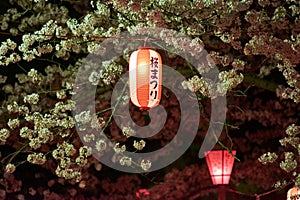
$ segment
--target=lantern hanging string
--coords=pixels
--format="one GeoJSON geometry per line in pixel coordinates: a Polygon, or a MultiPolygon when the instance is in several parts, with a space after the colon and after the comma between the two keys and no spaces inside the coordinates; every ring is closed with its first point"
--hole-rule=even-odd
{"type": "Polygon", "coordinates": [[[150,37],[146,37],[144,40],[144,47],[146,47],[146,43],[149,38],[150,37]]]}

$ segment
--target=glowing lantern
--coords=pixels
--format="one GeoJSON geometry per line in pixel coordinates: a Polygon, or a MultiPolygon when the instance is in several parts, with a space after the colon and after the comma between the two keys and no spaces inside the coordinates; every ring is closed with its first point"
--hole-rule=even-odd
{"type": "Polygon", "coordinates": [[[297,199],[300,198],[300,191],[295,185],[294,187],[288,190],[287,196],[287,200],[297,199]]]}
{"type": "MultiPolygon", "coordinates": [[[[208,166],[212,181],[214,185],[224,185],[229,184],[231,172],[232,172],[232,168],[234,163],[234,158],[228,151],[224,150],[214,150],[209,152],[205,152],[206,160],[208,166]]],[[[236,151],[234,149],[231,154],[236,155],[236,151]]]]}
{"type": "Polygon", "coordinates": [[[162,86],[161,88],[162,78],[162,62],[160,54],[155,51],[151,48],[147,47],[140,47],[138,50],[133,52],[130,57],[129,66],[129,79],[130,97],[133,104],[137,106],[142,110],[148,110],[158,105],[160,101],[161,97],[161,92],[162,86]]]}
{"type": "Polygon", "coordinates": [[[136,197],[139,198],[144,197],[150,195],[150,192],[146,189],[138,189],[140,190],[136,192],[136,197]]]}

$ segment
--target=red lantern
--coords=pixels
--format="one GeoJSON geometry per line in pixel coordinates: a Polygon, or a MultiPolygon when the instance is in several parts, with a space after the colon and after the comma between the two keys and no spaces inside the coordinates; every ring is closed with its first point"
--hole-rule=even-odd
{"type": "Polygon", "coordinates": [[[160,101],[161,97],[162,83],[162,62],[160,54],[155,51],[151,48],[147,47],[140,47],[138,50],[133,52],[130,57],[129,66],[129,79],[130,97],[133,104],[137,106],[142,110],[148,110],[158,105],[160,101]]]}
{"type": "Polygon", "coordinates": [[[150,192],[146,189],[139,189],[136,193],[136,197],[139,198],[144,197],[150,195],[150,192]]]}
{"type": "MultiPolygon", "coordinates": [[[[209,170],[213,184],[216,185],[223,184],[221,185],[228,184],[229,184],[231,172],[232,172],[232,168],[234,163],[234,158],[228,151],[224,150],[214,150],[207,153],[205,153],[207,165],[208,165],[209,170]]],[[[231,154],[236,155],[236,151],[234,149],[231,154]]]]}

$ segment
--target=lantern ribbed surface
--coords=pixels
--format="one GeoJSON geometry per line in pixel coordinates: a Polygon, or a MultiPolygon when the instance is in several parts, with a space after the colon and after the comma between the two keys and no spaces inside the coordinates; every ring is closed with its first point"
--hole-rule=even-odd
{"type": "Polygon", "coordinates": [[[162,62],[160,54],[149,47],[142,47],[135,51],[131,54],[129,64],[129,80],[130,98],[132,103],[137,106],[142,110],[148,110],[158,105],[160,101],[161,97],[162,67],[162,62]]]}

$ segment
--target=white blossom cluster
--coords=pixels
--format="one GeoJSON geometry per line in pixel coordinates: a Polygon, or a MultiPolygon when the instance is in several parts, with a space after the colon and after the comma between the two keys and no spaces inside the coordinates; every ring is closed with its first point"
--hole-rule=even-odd
{"type": "MultiPolygon", "coordinates": [[[[17,1],[15,0],[11,0],[10,3],[15,4],[21,7],[26,11],[20,12],[15,8],[8,9],[4,15],[3,22],[0,29],[5,30],[9,28],[9,32],[16,37],[20,32],[22,33],[35,27],[43,25],[41,29],[32,33],[33,34],[27,33],[23,35],[22,42],[17,49],[21,52],[19,53],[14,51],[8,56],[4,56],[5,49],[7,51],[7,46],[4,41],[0,47],[1,51],[0,56],[0,65],[7,65],[10,63],[14,63],[18,62],[22,59],[28,61],[41,56],[42,54],[49,53],[53,51],[53,47],[50,43],[42,44],[40,43],[51,39],[54,32],[62,33],[67,31],[60,31],[66,29],[56,25],[56,23],[65,23],[69,17],[67,8],[63,6],[59,6],[55,4],[47,3],[43,0],[33,2],[31,1],[21,0],[17,1]],[[31,15],[27,15],[29,10],[39,13],[38,15],[33,14],[31,15]],[[18,24],[18,27],[10,26],[10,23],[14,24],[18,24]],[[51,20],[57,16],[61,16],[55,20],[57,21],[51,20]],[[39,43],[40,45],[35,45],[39,43]]],[[[12,41],[11,44],[16,43],[12,41]]]]}
{"type": "Polygon", "coordinates": [[[46,156],[42,153],[32,153],[34,154],[29,154],[27,157],[27,161],[33,164],[42,165],[46,162],[46,156]]]}
{"type": "Polygon", "coordinates": [[[91,147],[83,146],[81,147],[80,147],[79,151],[79,155],[77,158],[76,156],[75,163],[81,167],[82,167],[86,166],[88,162],[87,158],[90,156],[91,156],[92,152],[92,148],[91,147]]]}
{"type": "MultiPolygon", "coordinates": [[[[192,56],[196,56],[202,53],[204,46],[203,41],[199,38],[195,38],[191,40],[183,34],[182,37],[178,37],[176,33],[175,32],[173,36],[172,33],[162,30],[159,34],[159,37],[167,44],[173,47],[174,49],[174,50],[186,52],[190,54],[192,56]]],[[[178,54],[180,54],[179,51],[178,54]]]]}
{"type": "Polygon", "coordinates": [[[142,160],[140,164],[141,168],[145,171],[148,171],[151,167],[152,164],[151,163],[149,160],[142,160]]]}
{"type": "Polygon", "coordinates": [[[294,125],[296,124],[292,124],[288,126],[285,132],[286,132],[287,136],[282,139],[279,140],[280,144],[285,147],[288,147],[286,146],[290,145],[296,149],[297,149],[299,155],[300,153],[300,144],[299,146],[300,141],[300,137],[298,137],[299,131],[299,126],[294,125]]]}
{"type": "Polygon", "coordinates": [[[91,84],[94,85],[98,85],[98,84],[100,77],[100,73],[98,73],[95,71],[93,71],[90,75],[88,79],[91,84]]]}
{"type": "Polygon", "coordinates": [[[285,152],[285,160],[280,162],[280,168],[281,168],[287,172],[294,171],[292,170],[296,169],[297,165],[297,161],[295,160],[293,152],[285,152]]]}
{"type": "Polygon", "coordinates": [[[275,188],[283,188],[288,185],[288,182],[285,180],[279,180],[281,181],[277,181],[274,185],[275,188]]]}
{"type": "Polygon", "coordinates": [[[95,140],[95,135],[93,134],[85,134],[83,137],[84,142],[89,143],[95,140]]]}
{"type": "Polygon", "coordinates": [[[117,80],[115,79],[118,78],[122,72],[123,68],[121,65],[116,65],[116,63],[109,61],[107,62],[103,62],[102,65],[104,66],[105,70],[103,71],[100,70],[100,77],[106,85],[111,84],[109,83],[113,83],[117,80]]]}
{"type": "MultiPolygon", "coordinates": [[[[61,17],[57,18],[58,23],[62,23],[64,22],[69,18],[68,14],[68,10],[65,6],[49,3],[45,3],[48,1],[44,0],[33,0],[35,1],[29,0],[10,0],[10,3],[20,7],[26,11],[31,10],[37,13],[40,13],[38,17],[33,14],[29,16],[27,12],[18,12],[18,10],[14,8],[11,9],[13,10],[8,10],[7,13],[9,16],[9,20],[8,18],[7,22],[11,21],[12,22],[19,22],[17,27],[15,31],[18,33],[18,31],[23,32],[27,30],[31,27],[35,27],[43,24],[54,18],[54,17],[59,15],[61,17]]],[[[11,27],[10,32],[12,32],[11,30],[12,28],[11,27]]]]}
{"type": "Polygon", "coordinates": [[[282,97],[285,99],[291,99],[296,103],[300,102],[300,88],[286,88],[282,94],[282,97]]]}
{"type": "Polygon", "coordinates": [[[74,156],[77,151],[73,145],[64,141],[63,143],[58,145],[57,149],[55,149],[52,153],[53,158],[54,158],[59,161],[59,164],[55,172],[60,177],[62,177],[68,180],[70,179],[74,180],[78,183],[81,179],[81,173],[76,166],[78,166],[82,168],[86,166],[88,162],[87,159],[91,154],[91,148],[86,146],[80,147],[79,152],[78,150],[79,155],[74,159],[74,156]]]}
{"type": "Polygon", "coordinates": [[[209,80],[202,77],[200,79],[198,76],[194,76],[188,80],[182,82],[182,85],[184,89],[188,89],[193,92],[200,92],[204,97],[208,97],[215,98],[218,96],[222,96],[226,95],[227,91],[231,90],[241,83],[242,82],[244,77],[242,73],[238,73],[235,69],[232,69],[228,71],[223,71],[219,73],[219,77],[220,81],[219,83],[213,83],[209,80]]]}
{"type": "Polygon", "coordinates": [[[298,188],[300,187],[300,175],[297,173],[292,174],[295,176],[295,183],[298,188]]]}
{"type": "Polygon", "coordinates": [[[66,114],[60,115],[62,116],[57,115],[57,111],[58,107],[65,108],[64,112],[68,111],[66,110],[70,110],[74,107],[68,105],[69,101],[65,104],[61,104],[57,103],[55,109],[51,110],[50,114],[45,114],[43,115],[37,112],[34,112],[26,115],[25,118],[26,121],[33,123],[34,127],[33,130],[26,126],[23,126],[20,130],[20,136],[24,138],[29,139],[29,146],[35,149],[36,149],[40,148],[42,144],[45,144],[53,140],[54,137],[52,129],[59,127],[60,130],[59,135],[63,137],[65,137],[69,135],[68,131],[65,129],[69,129],[74,127],[74,120],[71,116],[66,116],[66,114]]]}
{"type": "Polygon", "coordinates": [[[105,151],[107,147],[107,143],[102,139],[101,139],[97,141],[95,145],[96,150],[100,152],[101,152],[105,151]]]}
{"type": "Polygon", "coordinates": [[[225,95],[227,91],[232,89],[236,87],[238,85],[243,81],[244,77],[242,73],[236,73],[238,72],[234,69],[232,69],[228,71],[223,71],[219,73],[219,78],[221,81],[221,82],[217,87],[218,92],[222,95],[225,95]]]}
{"type": "Polygon", "coordinates": [[[57,99],[60,99],[61,100],[66,98],[67,96],[65,90],[61,90],[56,92],[57,99]]]}
{"type": "Polygon", "coordinates": [[[110,32],[108,31],[106,32],[101,26],[97,27],[95,26],[98,22],[102,20],[106,21],[108,17],[109,19],[110,12],[108,7],[104,4],[99,1],[96,4],[96,9],[92,12],[86,14],[81,22],[79,22],[75,19],[70,19],[67,21],[67,25],[70,30],[71,30],[72,34],[80,36],[84,36],[88,37],[89,34],[97,35],[101,35],[109,37],[112,35],[106,33],[110,32]]]}
{"type": "Polygon", "coordinates": [[[7,39],[7,40],[1,43],[0,50],[0,66],[6,66],[10,64],[11,63],[16,63],[20,61],[21,59],[19,55],[15,52],[10,53],[10,55],[8,56],[4,56],[10,51],[14,51],[17,46],[17,44],[13,41],[11,39],[7,39]]]}
{"type": "Polygon", "coordinates": [[[82,111],[82,112],[76,115],[75,116],[75,121],[82,124],[86,124],[91,121],[91,117],[92,119],[90,112],[91,111],[82,111]]]}
{"type": "MultiPolygon", "coordinates": [[[[131,166],[132,162],[132,158],[128,156],[124,155],[124,153],[126,150],[126,146],[124,145],[120,146],[120,143],[116,143],[113,145],[113,149],[115,153],[113,157],[112,156],[112,160],[113,162],[117,162],[118,161],[120,165],[125,166],[131,166]]],[[[100,147],[98,151],[100,150],[100,152],[102,151],[103,147],[100,147]]],[[[104,141],[101,141],[102,145],[104,145],[104,141]]],[[[106,142],[105,144],[105,149],[106,147],[106,142]]],[[[100,141],[99,142],[100,144],[100,141]]]]}
{"type": "Polygon", "coordinates": [[[53,157],[58,160],[64,158],[64,157],[68,157],[73,156],[76,152],[76,150],[73,144],[70,144],[66,142],[62,142],[64,143],[58,145],[56,149],[52,152],[53,157]]]}
{"type": "MultiPolygon", "coordinates": [[[[0,129],[0,138],[1,144],[5,143],[12,133],[18,133],[17,128],[19,131],[19,137],[28,141],[22,145],[25,147],[29,148],[31,153],[25,159],[32,164],[45,165],[48,159],[52,159],[50,155],[46,157],[45,153],[41,151],[41,147],[47,147],[55,140],[64,140],[73,134],[71,130],[75,127],[75,121],[70,112],[74,109],[74,102],[69,99],[61,99],[58,97],[62,95],[65,97],[68,91],[72,89],[72,86],[65,85],[64,94],[55,95],[57,92],[52,92],[51,94],[53,98],[57,98],[48,109],[44,110],[37,109],[43,106],[47,109],[48,101],[44,101],[45,95],[42,90],[37,91],[37,90],[45,87],[49,82],[51,83],[56,80],[57,76],[64,75],[66,82],[62,82],[62,85],[69,82],[69,78],[73,74],[69,72],[67,73],[54,67],[47,67],[47,73],[52,76],[47,78],[36,70],[32,68],[27,75],[20,73],[17,77],[20,83],[24,83],[24,84],[12,86],[10,98],[5,103],[7,113],[16,116],[15,118],[10,118],[7,123],[8,129],[4,128],[0,129]],[[27,91],[27,93],[22,93],[22,95],[17,95],[21,91],[27,91]]],[[[91,154],[91,149],[86,147],[79,148],[79,146],[77,151],[74,146],[63,142],[58,148],[53,150],[52,155],[53,158],[59,160],[59,164],[56,171],[60,177],[64,177],[67,179],[79,181],[81,176],[80,173],[80,169],[85,167],[87,163],[87,159],[91,154]],[[74,155],[78,150],[78,156],[74,155]]],[[[13,173],[16,166],[12,163],[7,163],[5,170],[8,173],[13,173]]],[[[12,156],[19,153],[17,150],[12,156]]]]}
{"type": "MultiPolygon", "coordinates": [[[[148,160],[141,160],[140,163],[136,163],[132,160],[132,158],[126,155],[124,155],[124,153],[126,150],[126,146],[122,144],[121,148],[119,143],[116,143],[113,148],[115,152],[115,154],[112,159],[113,161],[114,162],[118,160],[121,166],[130,166],[135,167],[132,165],[133,163],[136,165],[140,167],[144,171],[148,171],[151,167],[151,162],[148,160]]],[[[135,139],[133,147],[134,146],[137,150],[142,150],[145,146],[146,142],[144,140],[136,141],[135,139]]],[[[106,146],[106,144],[103,140],[102,143],[105,144],[105,148],[106,146]]]]}
{"type": "Polygon", "coordinates": [[[20,120],[17,118],[13,119],[9,119],[8,123],[6,124],[8,125],[11,130],[12,128],[12,130],[17,128],[20,124],[20,120]]]}
{"type": "Polygon", "coordinates": [[[121,148],[119,143],[116,143],[113,148],[116,153],[117,154],[124,153],[122,152],[126,151],[126,146],[124,145],[121,146],[121,148]]]}
{"type": "Polygon", "coordinates": [[[116,62],[110,61],[105,61],[101,63],[103,64],[101,65],[105,68],[103,70],[102,68],[99,72],[93,71],[90,75],[88,79],[91,84],[94,85],[98,85],[98,84],[100,80],[106,85],[108,85],[115,82],[120,75],[121,75],[123,68],[122,66],[117,64],[116,62]]]}
{"type": "Polygon", "coordinates": [[[127,137],[127,138],[135,135],[136,134],[134,130],[130,127],[128,126],[129,127],[124,126],[122,129],[122,134],[127,137]]]}
{"type": "Polygon", "coordinates": [[[18,113],[20,115],[25,115],[25,116],[29,114],[29,108],[27,106],[23,105],[17,105],[19,104],[15,101],[13,101],[12,104],[7,105],[7,109],[9,113],[18,113]]]}
{"type": "Polygon", "coordinates": [[[90,121],[91,128],[95,129],[99,129],[97,130],[104,128],[104,127],[106,123],[103,117],[97,117],[97,116],[95,113],[92,117],[91,122],[90,121]]]}
{"type": "Polygon", "coordinates": [[[7,76],[0,75],[0,84],[2,84],[6,82],[7,78],[7,76]]]}
{"type": "Polygon", "coordinates": [[[140,150],[142,150],[145,146],[146,144],[147,143],[143,140],[138,141],[134,140],[134,144],[133,145],[135,149],[140,150]]]}
{"type": "Polygon", "coordinates": [[[290,124],[286,130],[286,134],[292,137],[293,137],[297,136],[300,132],[300,130],[299,126],[294,125],[296,124],[291,124],[291,126],[290,124]]]}
{"type": "Polygon", "coordinates": [[[131,166],[132,162],[132,159],[130,157],[124,156],[120,159],[119,163],[120,161],[120,164],[124,166],[125,164],[127,166],[131,166]]]}
{"type": "MultiPolygon", "coordinates": [[[[300,147],[299,142],[300,144],[300,138],[298,137],[299,131],[299,127],[294,124],[292,124],[287,127],[286,131],[287,137],[283,138],[284,139],[279,140],[280,144],[285,147],[291,146],[296,149],[298,155],[300,155],[300,147]]],[[[298,173],[294,170],[297,168],[298,164],[296,157],[297,155],[293,154],[295,153],[291,151],[287,151],[285,152],[284,153],[284,160],[280,161],[279,165],[281,169],[287,172],[293,172],[293,175],[299,177],[296,180],[297,184],[300,184],[300,177],[298,173]]],[[[259,157],[258,161],[264,164],[273,163],[278,159],[278,155],[275,153],[268,152],[259,157]]],[[[281,186],[281,182],[277,182],[277,186],[281,186]]]]}
{"type": "Polygon", "coordinates": [[[42,46],[40,46],[37,48],[32,48],[33,44],[36,42],[41,42],[46,41],[52,38],[52,36],[55,32],[56,26],[57,26],[55,21],[51,20],[50,19],[39,31],[35,31],[34,34],[27,34],[23,35],[22,39],[23,43],[18,47],[19,51],[23,53],[22,58],[26,61],[31,61],[37,57],[41,57],[43,53],[47,53],[52,51],[52,47],[50,44],[42,46]]]}
{"type": "Polygon", "coordinates": [[[28,73],[28,75],[27,73],[28,77],[32,83],[37,83],[39,84],[42,79],[43,79],[40,73],[35,69],[31,69],[28,73]]]}
{"type": "Polygon", "coordinates": [[[203,77],[199,78],[198,76],[194,76],[187,81],[183,81],[182,84],[182,85],[184,89],[188,89],[193,92],[198,92],[198,91],[204,96],[210,96],[208,89],[208,86],[206,82],[203,77]]]}
{"type": "Polygon", "coordinates": [[[244,68],[246,64],[246,62],[240,59],[234,59],[232,63],[233,68],[237,70],[244,70],[244,68]]]}
{"type": "Polygon", "coordinates": [[[5,173],[12,173],[16,170],[16,166],[14,164],[8,163],[5,167],[5,173]]]}
{"type": "Polygon", "coordinates": [[[272,163],[276,161],[278,157],[276,153],[273,153],[269,152],[264,154],[258,158],[259,162],[260,162],[265,165],[265,164],[272,163]]]}
{"type": "MultiPolygon", "coordinates": [[[[225,67],[229,65],[231,60],[230,56],[225,54],[226,55],[220,55],[220,53],[215,51],[210,51],[209,55],[207,55],[207,60],[209,65],[211,66],[215,65],[220,64],[225,67]]],[[[234,60],[237,61],[241,62],[242,61],[238,59],[234,60]]]]}
{"type": "Polygon", "coordinates": [[[284,60],[283,63],[284,64],[279,64],[276,66],[282,73],[286,80],[289,87],[285,88],[281,94],[284,99],[291,99],[296,103],[300,102],[300,87],[296,84],[299,82],[300,78],[300,76],[298,72],[296,71],[295,66],[292,65],[288,60],[284,60]]]}
{"type": "Polygon", "coordinates": [[[82,177],[81,176],[81,172],[75,169],[62,167],[60,166],[59,165],[55,171],[55,173],[56,173],[58,177],[62,177],[66,179],[67,180],[76,180],[74,181],[78,182],[80,181],[82,177]]]}
{"type": "Polygon", "coordinates": [[[6,139],[10,136],[10,133],[8,129],[4,128],[0,129],[0,139],[1,143],[5,143],[6,139]]]}
{"type": "Polygon", "coordinates": [[[37,104],[39,100],[39,95],[35,93],[28,95],[24,97],[24,102],[26,103],[33,104],[37,104]]]}

